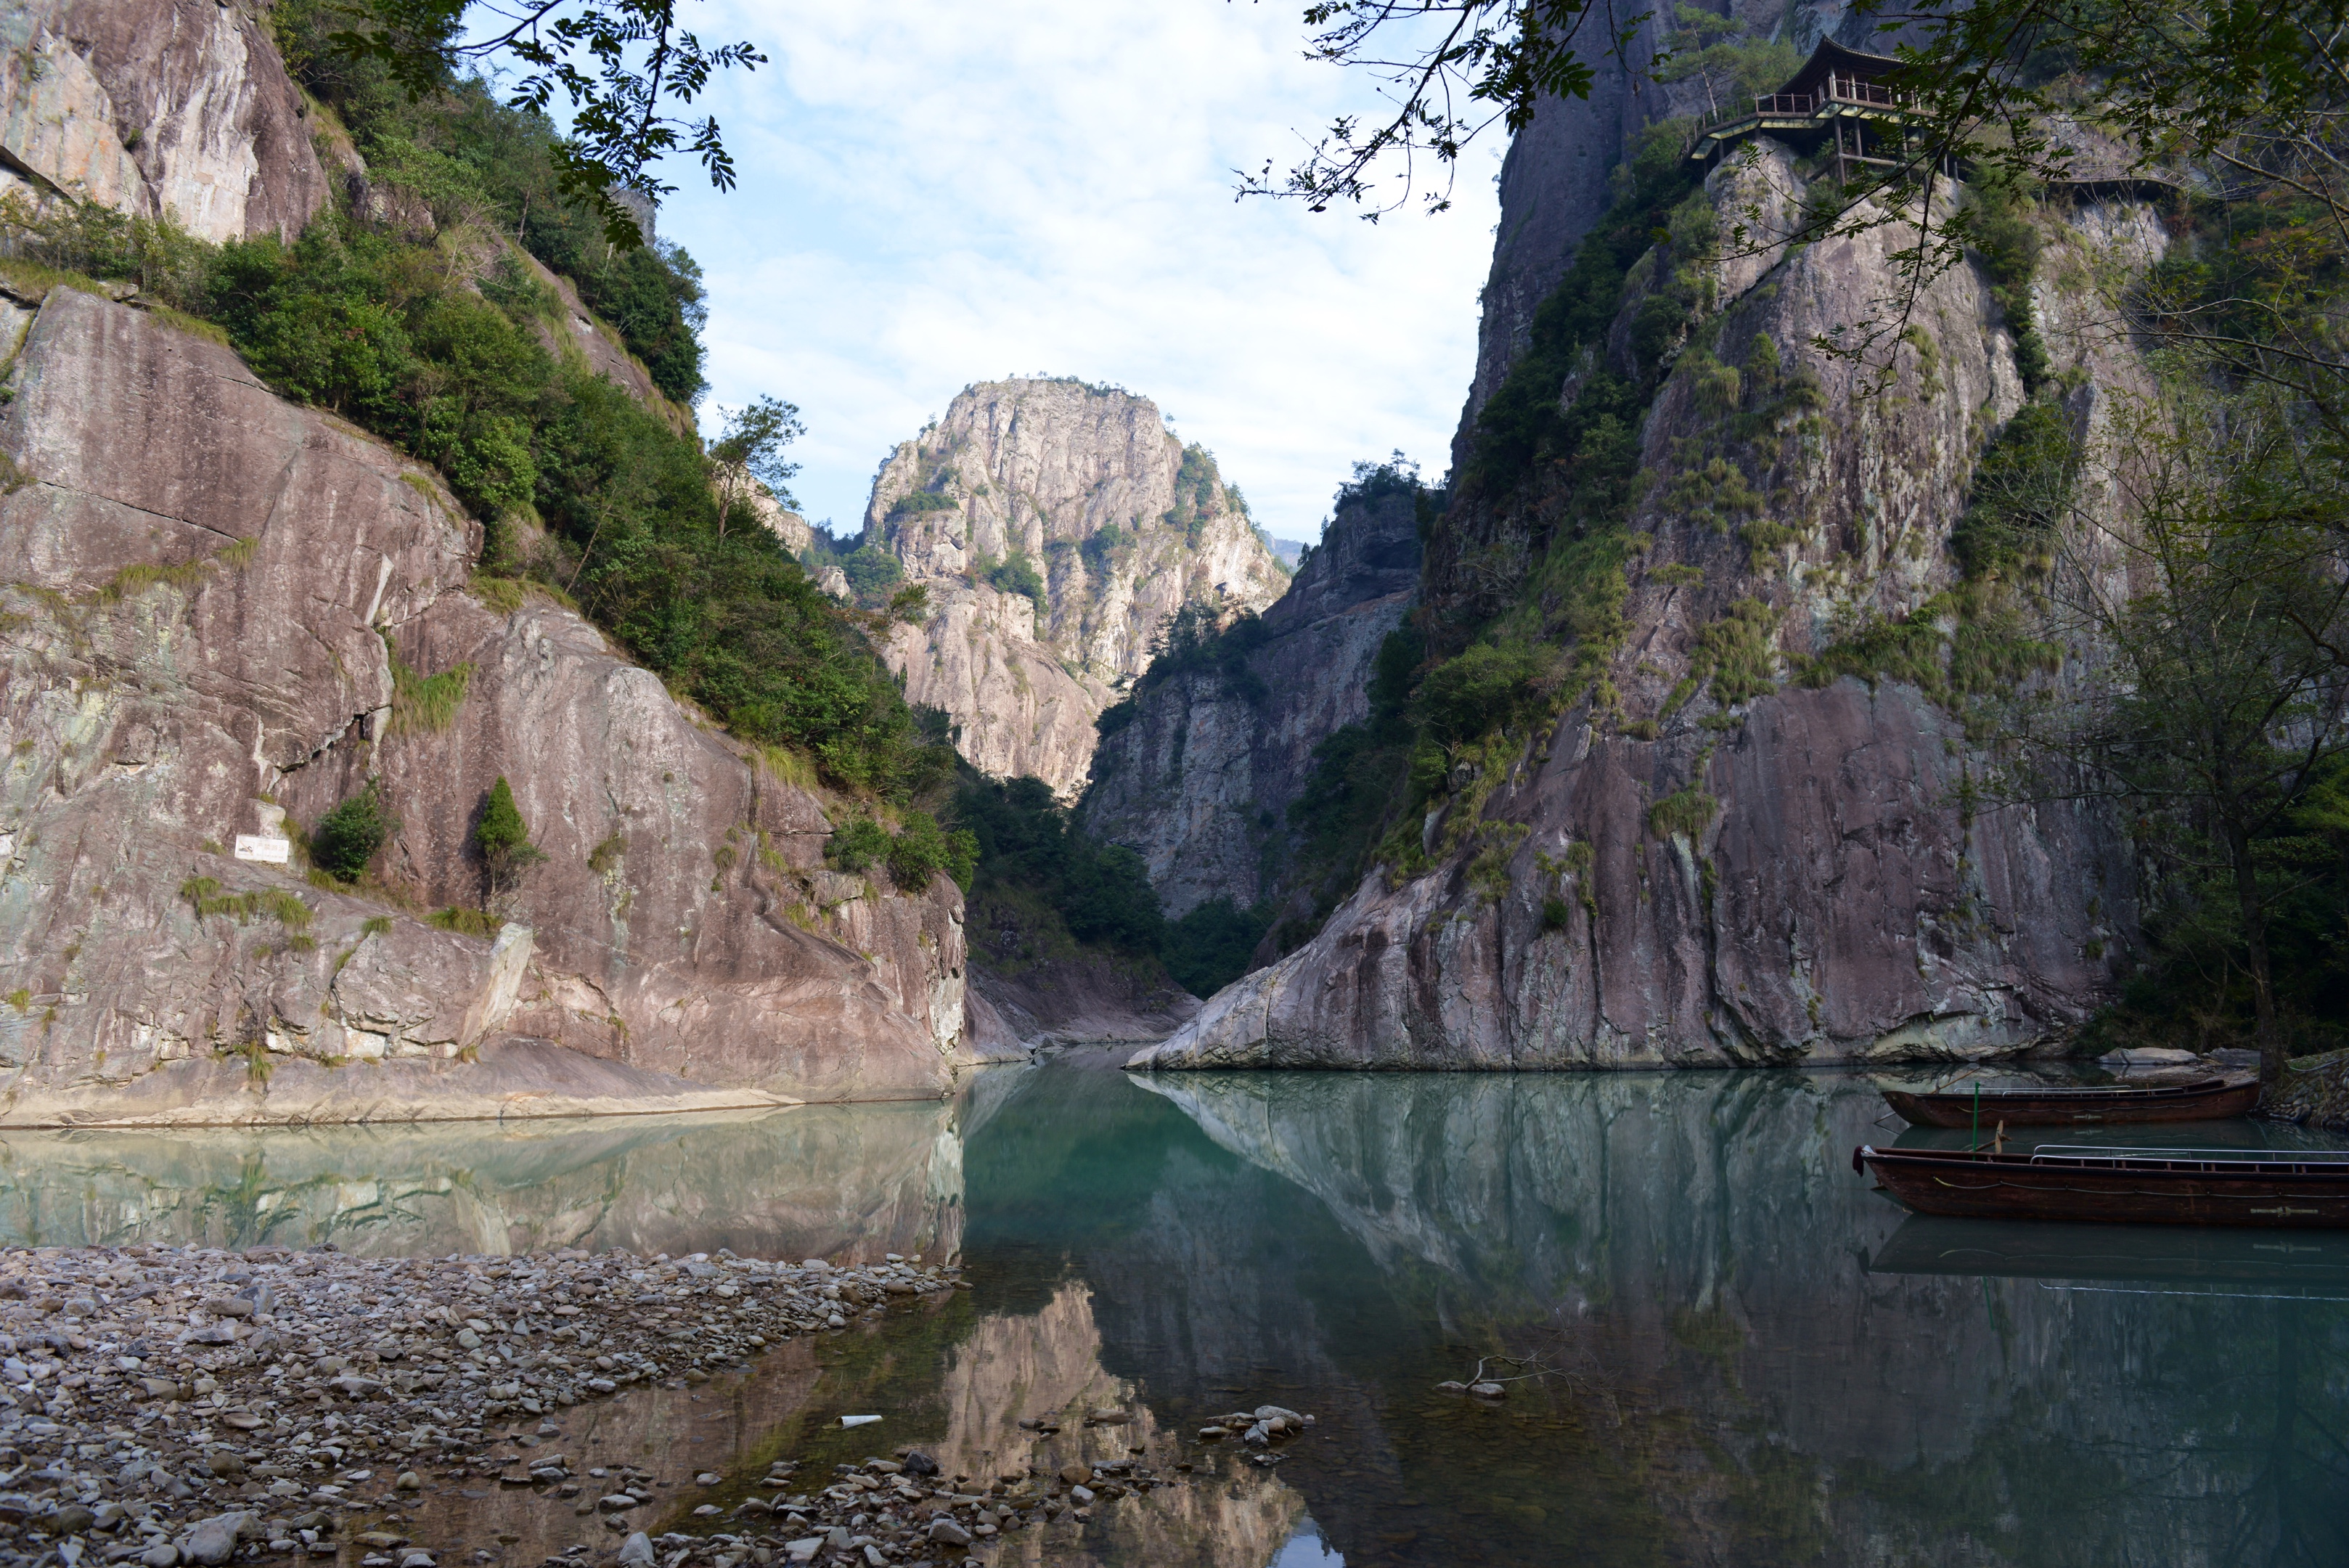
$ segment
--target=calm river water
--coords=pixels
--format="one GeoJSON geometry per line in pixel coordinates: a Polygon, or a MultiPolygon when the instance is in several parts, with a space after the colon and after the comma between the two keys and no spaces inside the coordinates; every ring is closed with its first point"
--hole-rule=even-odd
{"type": "MultiPolygon", "coordinates": [[[[807,1108],[770,1115],[418,1129],[8,1135],[0,1149],[0,1239],[47,1243],[325,1241],[364,1253],[499,1252],[564,1245],[791,1256],[960,1255],[976,1288],[947,1304],[779,1354],[771,1366],[698,1392],[640,1391],[639,1437],[748,1486],[779,1453],[825,1463],[919,1442],[972,1474],[1027,1461],[1037,1443],[1017,1422],[1130,1397],[1137,1423],[1056,1440],[1197,1458],[1206,1483],[1104,1506],[1094,1521],[1007,1537],[996,1563],[1241,1565],[1551,1563],[2315,1564],[2349,1563],[2349,1236],[2003,1226],[1909,1219],[1850,1169],[1855,1144],[1896,1139],[1868,1078],[1810,1074],[1422,1076],[1250,1074],[1131,1076],[1094,1055],[988,1071],[950,1103],[807,1108]],[[1315,1414],[1319,1425],[1268,1469],[1198,1450],[1189,1435],[1214,1412],[1270,1401],[1315,1414]],[[1510,1397],[1490,1407],[1436,1391],[1504,1355],[1510,1397]],[[882,1424],[843,1434],[838,1415],[880,1412],[882,1424]]],[[[2239,1122],[2183,1129],[2194,1144],[2312,1141],[2294,1130],[2239,1122]]],[[[551,1548],[576,1527],[567,1514],[509,1532],[551,1548]]]]}

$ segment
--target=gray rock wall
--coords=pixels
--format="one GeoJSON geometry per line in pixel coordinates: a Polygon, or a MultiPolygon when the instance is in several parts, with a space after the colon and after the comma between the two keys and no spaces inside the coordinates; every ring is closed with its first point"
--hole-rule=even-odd
{"type": "Polygon", "coordinates": [[[909,898],[822,868],[822,803],[754,768],[574,615],[539,601],[495,613],[464,594],[480,533],[429,473],[333,419],[278,400],[226,349],[132,309],[60,287],[41,303],[14,369],[0,442],[15,466],[0,501],[0,1117],[101,1120],[141,1105],[172,1118],[272,1119],[367,1104],[336,1076],[409,1058],[443,1072],[403,1089],[401,1115],[473,1115],[591,1098],[926,1096],[951,1082],[962,1018],[961,899],[947,880],[909,898]],[[375,773],[398,821],[371,898],[314,884],[300,868],[233,857],[235,840],[311,825],[375,773]],[[424,913],[485,898],[467,835],[492,781],[506,775],[547,859],[523,882],[497,941],[433,928],[424,913]],[[420,676],[471,667],[464,695],[436,727],[396,699],[392,650],[420,676]],[[469,1075],[471,1057],[521,1032],[560,1047],[523,1073],[469,1075]],[[564,1080],[564,1059],[605,1058],[652,1078],[564,1080]]]}
{"type": "MultiPolygon", "coordinates": [[[[1971,265],[1940,276],[1917,300],[1886,386],[1815,347],[1821,335],[1880,312],[1905,231],[1882,228],[1788,253],[1723,261],[1705,341],[1753,375],[1757,339],[1774,344],[1785,376],[1809,376],[1817,397],[1750,441],[1699,400],[1687,365],[1665,380],[1641,432],[1648,488],[1630,525],[1653,542],[1626,566],[1625,633],[1606,661],[1612,706],[1580,703],[1504,759],[1464,762],[1424,824],[1433,868],[1409,878],[1374,871],[1311,944],[1220,992],[1178,1035],[1135,1060],[1162,1065],[1600,1066],[1983,1056],[2058,1040],[2109,996],[2135,925],[2133,865],[2110,815],[2069,803],[1973,810],[1965,789],[1987,766],[1959,722],[1912,688],[1848,678],[1820,690],[1795,680],[1795,662],[1869,618],[1904,615],[1956,580],[1951,541],[1979,444],[2021,400],[2011,338],[1971,265]],[[1704,639],[1741,605],[1759,607],[1773,690],[1732,702],[1711,696],[1697,660],[1704,639]],[[1751,545],[1703,499],[1720,493],[1717,463],[1733,467],[1784,541],[1751,545]],[[1695,827],[1651,816],[1660,800],[1706,796],[1695,827]]],[[[2158,255],[2162,240],[2141,206],[2108,202],[2051,215],[2039,306],[2059,371],[2075,373],[2065,408],[2095,449],[2117,401],[2146,383],[2131,348],[2097,331],[2093,278],[2126,276],[2158,255]]],[[[1557,517],[1522,501],[1454,506],[1433,545],[1423,591],[1439,608],[1468,602],[1473,565],[1515,553],[1530,571],[1557,517]]],[[[1779,149],[1752,172],[1723,167],[1711,189],[1722,208],[1801,200],[1801,172],[1779,149]]],[[[2083,494],[2108,494],[2092,460],[2083,494]]],[[[1628,352],[1620,321],[1607,353],[1628,352]]]]}
{"type": "Polygon", "coordinates": [[[311,146],[312,123],[301,94],[285,75],[265,22],[244,7],[204,0],[25,0],[0,12],[0,101],[6,105],[0,143],[10,167],[0,172],[0,191],[21,190],[39,200],[57,192],[141,216],[169,216],[198,237],[220,241],[268,232],[295,235],[327,201],[327,179],[311,146]]]}
{"type": "Polygon", "coordinates": [[[1420,554],[1414,497],[1393,493],[1369,504],[1343,505],[1280,599],[1262,615],[1270,639],[1247,659],[1255,691],[1236,691],[1217,671],[1185,672],[1137,693],[1135,720],[1102,742],[1079,818],[1092,836],[1137,849],[1170,917],[1221,896],[1243,908],[1282,896],[1288,809],[1312,774],[1314,747],[1340,728],[1367,717],[1370,676],[1380,646],[1404,617],[1415,596],[1420,554]]]}

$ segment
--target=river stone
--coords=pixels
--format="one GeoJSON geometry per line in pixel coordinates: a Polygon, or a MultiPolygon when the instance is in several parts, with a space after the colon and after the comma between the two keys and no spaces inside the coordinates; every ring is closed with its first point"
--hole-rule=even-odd
{"type": "Polygon", "coordinates": [[[934,1543],[961,1547],[969,1545],[973,1539],[971,1532],[949,1517],[940,1517],[932,1521],[927,1532],[927,1539],[934,1543]]]}
{"type": "Polygon", "coordinates": [[[648,1536],[644,1532],[636,1532],[628,1535],[620,1549],[617,1560],[622,1568],[651,1568],[655,1562],[655,1552],[648,1536]]]}
{"type": "Polygon", "coordinates": [[[181,1544],[181,1554],[187,1561],[211,1568],[226,1563],[233,1554],[242,1533],[257,1527],[257,1520],[254,1514],[240,1511],[215,1516],[200,1521],[191,1528],[181,1544]]]}

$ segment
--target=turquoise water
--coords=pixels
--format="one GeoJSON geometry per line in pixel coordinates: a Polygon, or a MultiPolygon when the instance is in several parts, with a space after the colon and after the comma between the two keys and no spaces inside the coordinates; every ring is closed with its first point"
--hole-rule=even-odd
{"type": "MultiPolygon", "coordinates": [[[[331,1240],[351,1251],[450,1252],[574,1244],[833,1256],[959,1252],[976,1288],[948,1307],[828,1343],[817,1371],[731,1402],[742,1450],[862,1459],[874,1431],[934,1447],[972,1471],[1036,1451],[1019,1422],[1132,1397],[1137,1423],[1087,1438],[1193,1457],[1211,1481],[1107,1509],[1093,1526],[1011,1538],[996,1560],[1045,1563],[1741,1563],[2292,1564],[2349,1563],[2349,1236],[1950,1223],[1907,1217],[1849,1168],[1856,1143],[1945,1140],[1889,1127],[1868,1079],[1813,1074],[1556,1075],[1125,1075],[1095,1057],[986,1073],[956,1102],[503,1129],[11,1136],[0,1148],[0,1236],[48,1241],[331,1240]],[[1207,1415],[1269,1401],[1314,1414],[1318,1425],[1268,1469],[1196,1446],[1190,1436],[1207,1415]],[[1438,1392],[1480,1361],[1514,1379],[1496,1406],[1438,1392]],[[826,1437],[823,1422],[847,1408],[885,1413],[885,1427],[826,1437]]],[[[2105,1138],[2200,1144],[2315,1141],[2296,1130],[2240,1122],[2105,1138]]]]}

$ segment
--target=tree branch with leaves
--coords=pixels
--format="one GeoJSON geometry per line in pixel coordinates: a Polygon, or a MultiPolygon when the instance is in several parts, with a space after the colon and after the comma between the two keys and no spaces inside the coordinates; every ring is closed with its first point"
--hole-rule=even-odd
{"type": "Polygon", "coordinates": [[[469,70],[518,69],[508,89],[508,103],[538,114],[567,110],[570,129],[556,155],[562,192],[599,213],[609,243],[625,250],[643,244],[642,224],[618,192],[654,202],[676,190],[654,172],[663,159],[681,151],[699,161],[715,189],[730,191],[738,177],[715,117],[686,113],[706,94],[716,73],[731,68],[752,70],[768,58],[749,42],[709,45],[678,21],[678,0],[349,0],[340,7],[349,23],[328,35],[328,47],[349,60],[378,60],[412,99],[429,96],[469,70]]]}

